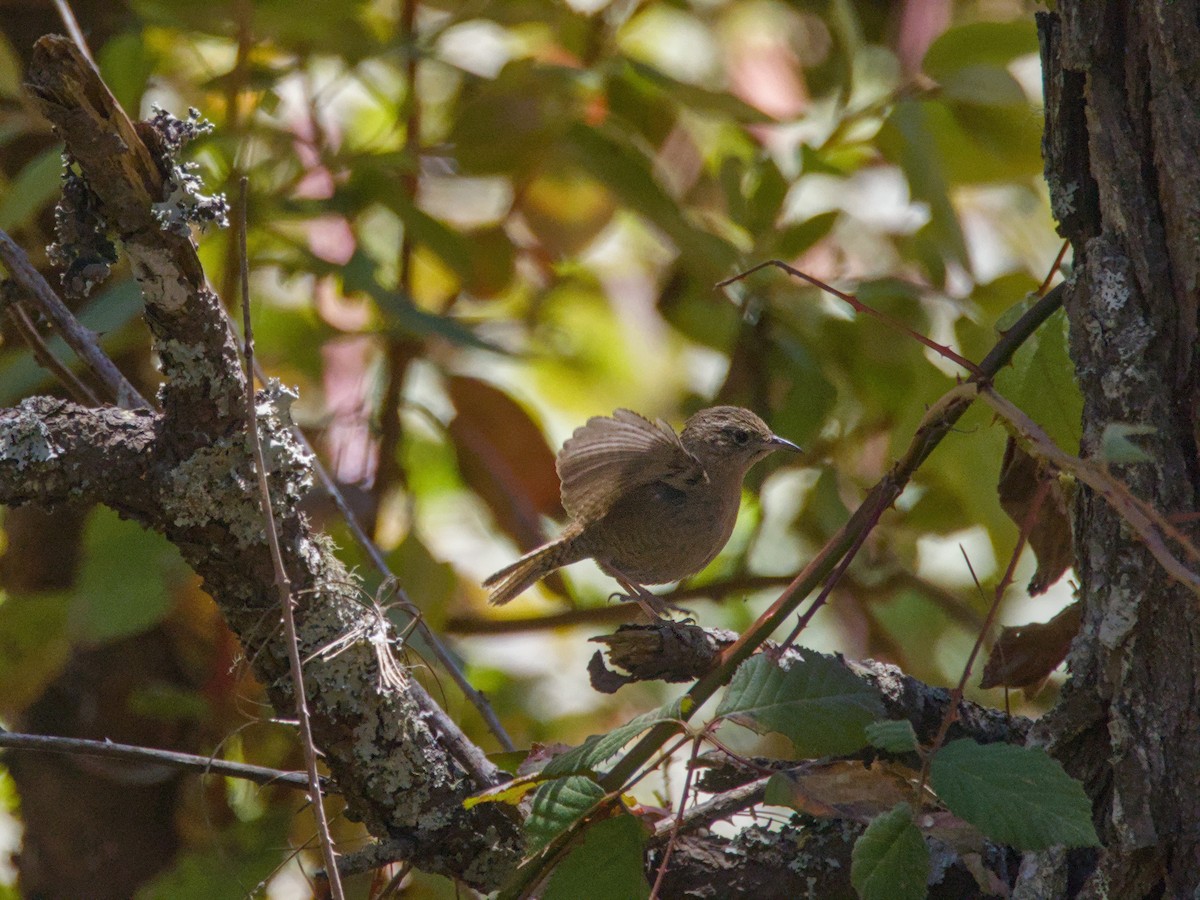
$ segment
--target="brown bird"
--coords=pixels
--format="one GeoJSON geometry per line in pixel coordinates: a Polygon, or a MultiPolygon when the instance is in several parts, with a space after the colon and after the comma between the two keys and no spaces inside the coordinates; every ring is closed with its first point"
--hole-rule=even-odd
{"type": "Polygon", "coordinates": [[[697,572],[713,560],[730,537],[738,514],[743,478],[751,466],[778,448],[801,452],[795,444],[773,434],[762,418],[743,408],[719,405],[693,414],[679,435],[661,419],[653,422],[627,409],[619,409],[610,417],[592,417],[566,441],[556,460],[563,506],[571,520],[560,536],[490,576],[483,584],[490,589],[490,603],[505,604],[557,569],[590,557],[654,618],[664,608],[660,600],[640,586],[678,581],[697,572]]]}

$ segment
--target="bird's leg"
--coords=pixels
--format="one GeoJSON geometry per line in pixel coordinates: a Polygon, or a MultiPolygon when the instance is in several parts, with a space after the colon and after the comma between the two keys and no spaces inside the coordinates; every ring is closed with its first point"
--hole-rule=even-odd
{"type": "Polygon", "coordinates": [[[610,567],[607,567],[607,571],[628,594],[630,598],[639,604],[651,623],[659,622],[666,619],[664,614],[670,607],[655,595],[610,567]]]}

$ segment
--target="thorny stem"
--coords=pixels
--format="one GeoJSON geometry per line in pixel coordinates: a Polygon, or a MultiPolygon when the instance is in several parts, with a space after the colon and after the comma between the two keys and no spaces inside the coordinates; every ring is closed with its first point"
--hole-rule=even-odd
{"type": "Polygon", "coordinates": [[[778,259],[771,259],[754,266],[717,284],[718,288],[725,287],[767,267],[774,266],[844,301],[856,311],[876,318],[898,332],[912,338],[944,358],[952,361],[976,377],[983,377],[979,367],[947,346],[940,344],[908,327],[898,320],[860,301],[855,295],[841,291],[821,280],[809,275],[778,259]]]}
{"type": "Polygon", "coordinates": [[[855,558],[886,508],[881,503],[874,511],[874,516],[861,530],[837,566],[826,581],[826,584],[805,613],[799,617],[796,625],[780,647],[780,652],[787,651],[824,604],[855,558]]]}
{"type": "Polygon", "coordinates": [[[308,776],[303,773],[280,770],[192,754],[100,740],[72,738],[50,735],[16,733],[0,729],[0,748],[99,757],[175,768],[185,771],[242,779],[264,786],[279,784],[304,789],[309,787],[308,776]]]}
{"type": "Polygon", "coordinates": [[[693,740],[692,752],[687,767],[678,810],[674,818],[674,823],[669,840],[664,852],[653,887],[650,894],[650,900],[656,900],[660,895],[661,888],[680,833],[699,753],[704,738],[704,734],[697,734],[693,740]]]}
{"type": "Polygon", "coordinates": [[[1101,496],[1139,537],[1166,572],[1194,593],[1200,596],[1200,574],[1190,569],[1170,552],[1163,539],[1169,537],[1194,561],[1200,561],[1200,549],[1150,504],[1132,494],[1128,487],[1095,462],[1077,457],[1059,448],[1044,431],[1016,406],[986,385],[979,389],[980,396],[998,416],[1012,427],[1032,454],[1060,470],[1070,474],[1101,496]]]}
{"type": "Polygon", "coordinates": [[[243,313],[247,427],[254,453],[260,497],[282,615],[301,741],[307,769],[309,792],[331,894],[334,900],[344,900],[344,892],[337,867],[337,858],[323,803],[315,748],[303,679],[303,670],[295,621],[292,588],[283,559],[270,496],[265,457],[257,425],[254,372],[253,339],[249,289],[249,265],[246,247],[248,178],[242,175],[240,182],[239,224],[241,297],[243,313]]]}
{"type": "MultiPolygon", "coordinates": [[[[376,569],[386,581],[391,580],[397,584],[396,593],[399,605],[421,631],[434,656],[447,672],[466,698],[478,712],[506,752],[516,749],[510,737],[486,698],[471,684],[461,666],[450,649],[425,621],[420,610],[401,587],[377,544],[369,536],[332,475],[324,465],[310,442],[299,426],[293,424],[291,429],[295,438],[309,455],[316,475],[335,503],[352,535],[369,557],[376,569]]],[[[254,360],[254,375],[265,384],[265,373],[258,362],[254,360]]],[[[465,760],[467,755],[456,752],[456,759],[465,760]]],[[[439,728],[446,735],[449,729],[439,728]]],[[[478,773],[471,763],[467,766],[478,773]]]]}
{"type": "Polygon", "coordinates": [[[1070,241],[1065,239],[1049,271],[1036,292],[1037,296],[1042,296],[1049,290],[1051,282],[1059,271],[1065,258],[1067,252],[1070,247],[1070,241]]]}
{"type": "MultiPolygon", "coordinates": [[[[925,789],[932,760],[943,744],[951,726],[958,717],[958,709],[964,693],[966,684],[984,641],[993,628],[1003,595],[1012,583],[1017,564],[1050,489],[1051,483],[1048,477],[1044,477],[1040,482],[1021,525],[1019,534],[1004,575],[994,589],[993,596],[985,621],[979,630],[971,651],[963,667],[958,683],[953,690],[938,730],[928,752],[924,754],[917,792],[918,801],[923,804],[925,799],[925,789]]],[[[978,578],[967,554],[960,544],[960,549],[976,586],[982,591],[978,578]]]]}
{"type": "MultiPolygon", "coordinates": [[[[915,433],[905,454],[872,490],[845,524],[787,587],[776,602],[737,641],[723,652],[720,665],[696,682],[686,694],[685,713],[681,716],[686,720],[731,679],[738,666],[769,638],[810,591],[832,572],[844,554],[854,545],[860,532],[879,518],[876,510],[884,510],[895,501],[912,476],[971,405],[980,384],[986,385],[1011,359],[1014,353],[1062,304],[1065,287],[1061,283],[1040,298],[1000,338],[980,364],[971,368],[977,372],[967,383],[951,390],[932,406],[915,433]]],[[[606,792],[615,793],[677,732],[673,723],[660,723],[649,730],[599,781],[606,792]]],[[[540,854],[521,865],[503,895],[515,896],[539,880],[548,859],[540,854]]]]}

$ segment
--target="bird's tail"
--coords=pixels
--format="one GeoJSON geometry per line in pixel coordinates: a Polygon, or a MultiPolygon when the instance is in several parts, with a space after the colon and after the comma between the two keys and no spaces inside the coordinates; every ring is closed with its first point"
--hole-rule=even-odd
{"type": "Polygon", "coordinates": [[[559,568],[583,559],[588,555],[578,547],[578,531],[570,529],[557,539],[529,553],[490,576],[483,582],[483,586],[490,589],[489,602],[494,605],[502,605],[513,599],[537,582],[559,568]]]}

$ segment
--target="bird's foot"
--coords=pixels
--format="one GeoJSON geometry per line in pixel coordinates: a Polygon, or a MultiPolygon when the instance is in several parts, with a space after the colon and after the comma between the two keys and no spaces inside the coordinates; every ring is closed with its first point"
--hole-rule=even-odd
{"type": "Polygon", "coordinates": [[[697,621],[693,611],[680,607],[647,590],[635,585],[625,585],[626,593],[614,592],[609,598],[623,602],[636,602],[651,623],[666,622],[677,622],[669,616],[673,613],[682,613],[686,617],[677,624],[695,625],[697,621]]]}

